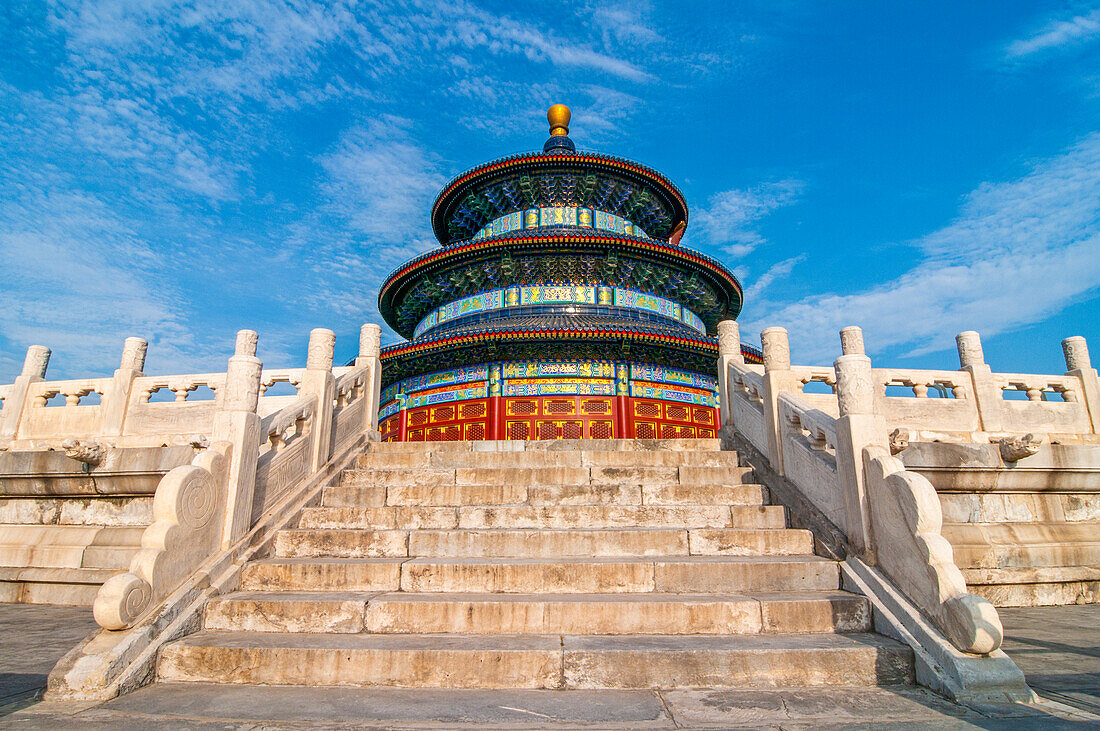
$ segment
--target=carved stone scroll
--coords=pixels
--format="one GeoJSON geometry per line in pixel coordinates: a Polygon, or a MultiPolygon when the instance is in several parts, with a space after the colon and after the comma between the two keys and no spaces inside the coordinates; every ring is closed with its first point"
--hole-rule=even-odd
{"type": "Polygon", "coordinates": [[[932,485],[922,475],[905,470],[904,465],[883,447],[872,445],[863,450],[871,512],[872,528],[877,548],[877,562],[880,568],[903,593],[926,614],[956,648],[967,653],[986,655],[999,648],[1003,639],[1003,629],[995,608],[987,600],[969,593],[961,573],[954,562],[951,545],[941,536],[942,514],[939,499],[932,485]]]}
{"type": "Polygon", "coordinates": [[[129,571],[112,577],[100,588],[93,605],[93,615],[99,625],[107,630],[119,630],[131,628],[144,614],[158,605],[219,548],[225,508],[225,477],[231,453],[230,442],[216,442],[193,459],[191,464],[175,468],[166,474],[158,485],[153,502],[154,521],[142,534],[142,547],[132,560],[129,571]]]}

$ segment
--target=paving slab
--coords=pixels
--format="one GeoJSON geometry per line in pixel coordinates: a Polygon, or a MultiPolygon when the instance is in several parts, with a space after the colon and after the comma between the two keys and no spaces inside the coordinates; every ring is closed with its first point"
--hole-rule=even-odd
{"type": "Polygon", "coordinates": [[[36,694],[45,688],[48,673],[60,658],[96,627],[90,607],[49,606],[17,603],[0,603],[0,707],[36,694]]]}
{"type": "Polygon", "coordinates": [[[77,728],[219,728],[514,729],[594,729],[832,728],[1061,729],[1086,728],[1089,721],[1047,709],[1026,707],[982,713],[955,705],[924,689],[914,687],[656,691],[652,690],[463,690],[327,688],[222,685],[199,683],[160,683],[102,704],[43,702],[16,712],[0,720],[3,727],[35,729],[77,728]]]}
{"type": "Polygon", "coordinates": [[[1028,683],[1040,696],[1100,715],[1100,604],[1079,605],[1012,608],[998,608],[1005,631],[1004,649],[1024,673],[1028,683]]]}

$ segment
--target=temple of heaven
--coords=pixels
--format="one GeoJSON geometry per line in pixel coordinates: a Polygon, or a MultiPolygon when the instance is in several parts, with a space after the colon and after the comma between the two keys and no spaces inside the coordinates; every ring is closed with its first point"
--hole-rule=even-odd
{"type": "MultiPolygon", "coordinates": [[[[689,214],[681,192],[661,173],[623,158],[577,150],[567,131],[571,112],[562,104],[549,109],[550,136],[541,150],[484,163],[456,177],[441,190],[431,210],[432,227],[442,247],[407,262],[386,279],[379,293],[379,310],[392,329],[409,340],[383,349],[380,430],[385,441],[416,441],[715,437],[717,432],[717,323],[736,318],[742,308],[742,286],[721,263],[679,245],[689,214]]],[[[759,351],[742,346],[747,361],[760,363],[759,351]]]]}

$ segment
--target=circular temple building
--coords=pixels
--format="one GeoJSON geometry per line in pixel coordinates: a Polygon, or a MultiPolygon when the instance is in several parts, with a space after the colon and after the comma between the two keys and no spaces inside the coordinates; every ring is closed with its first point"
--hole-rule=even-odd
{"type": "MultiPolygon", "coordinates": [[[[465,172],[446,185],[435,200],[430,218],[441,247],[407,262],[386,279],[379,294],[379,311],[393,329],[409,340],[383,349],[380,427],[384,441],[440,441],[444,440],[715,437],[717,432],[717,323],[736,318],[742,308],[742,286],[721,263],[679,245],[689,217],[682,193],[661,173],[626,159],[577,150],[568,133],[570,110],[559,104],[549,109],[550,135],[542,150],[492,161],[465,172]]],[[[760,352],[742,345],[746,361],[760,363],[760,352]]]]}

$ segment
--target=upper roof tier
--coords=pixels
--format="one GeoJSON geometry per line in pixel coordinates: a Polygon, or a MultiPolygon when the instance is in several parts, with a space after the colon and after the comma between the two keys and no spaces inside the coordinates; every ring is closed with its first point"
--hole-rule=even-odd
{"type": "Polygon", "coordinates": [[[588,208],[621,217],[641,229],[649,237],[677,245],[687,223],[688,211],[683,195],[670,180],[657,171],[626,159],[592,152],[578,151],[568,135],[569,111],[564,105],[554,105],[547,114],[551,135],[540,152],[524,153],[486,163],[459,175],[444,187],[436,199],[432,211],[432,225],[439,243],[446,245],[471,239],[492,222],[513,213],[545,208],[588,208]]]}

